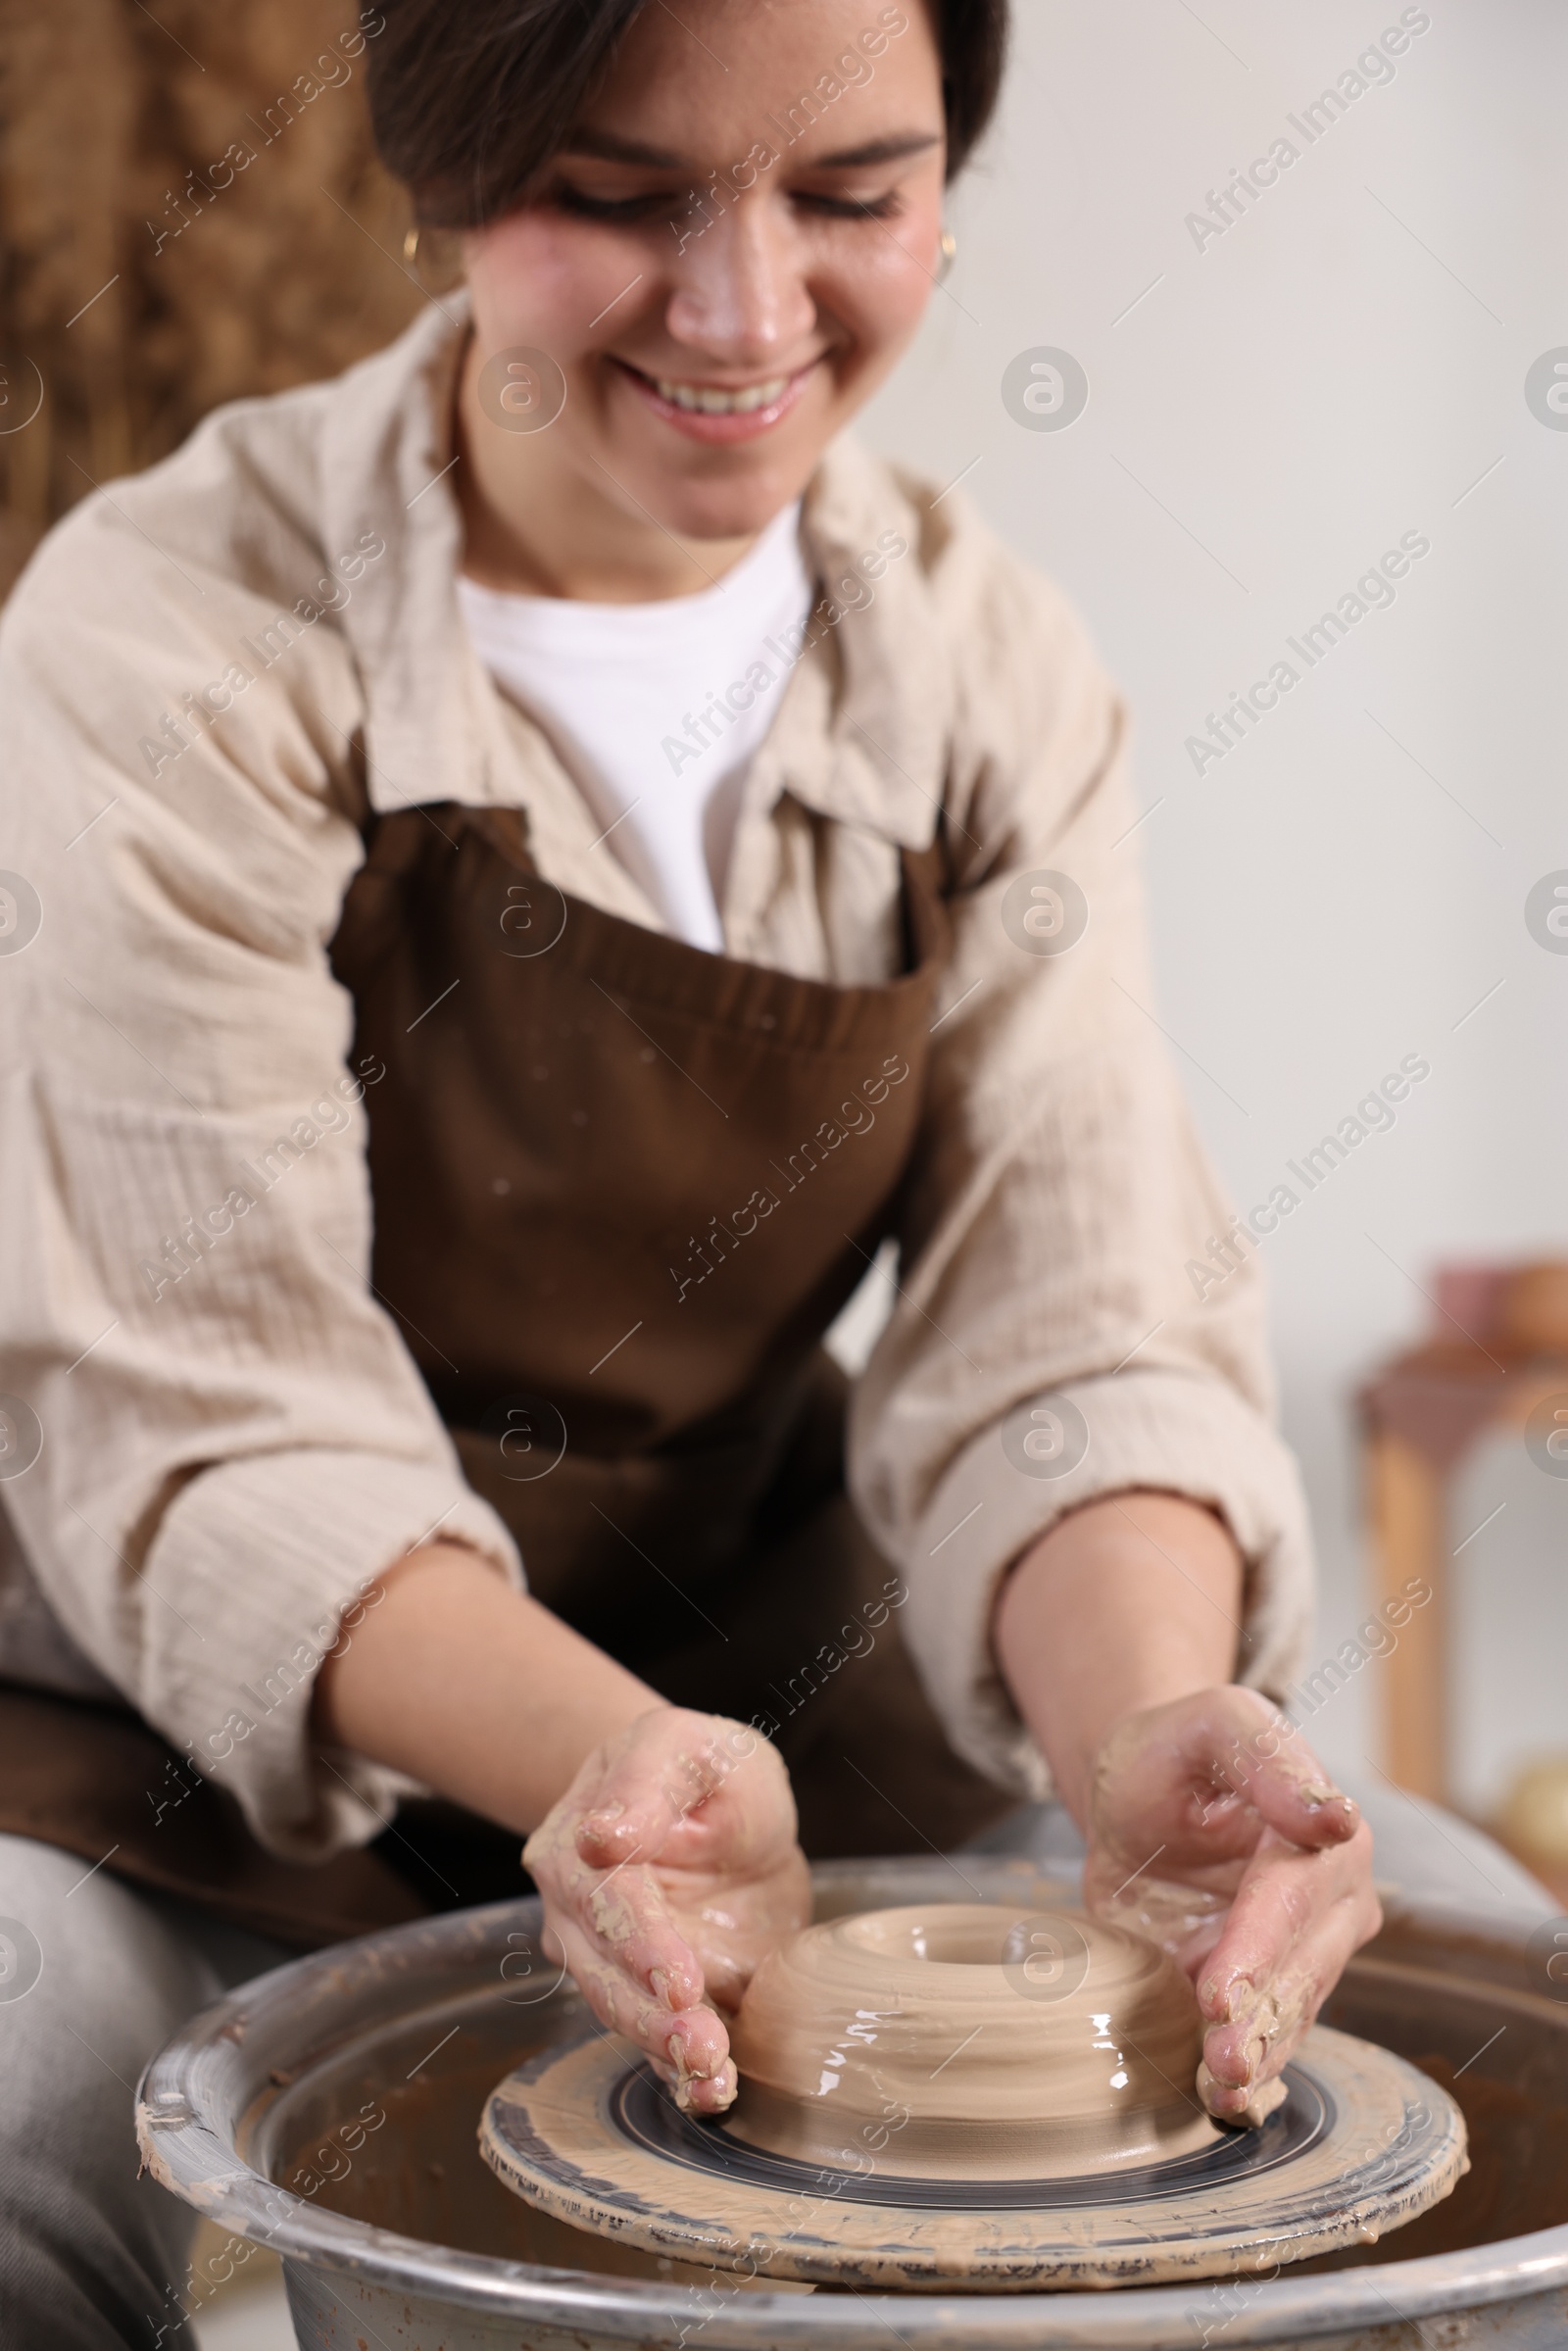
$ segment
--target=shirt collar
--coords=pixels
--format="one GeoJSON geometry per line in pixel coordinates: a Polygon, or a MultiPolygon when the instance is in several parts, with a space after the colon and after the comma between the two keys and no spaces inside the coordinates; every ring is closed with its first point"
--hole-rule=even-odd
{"type": "Polygon", "coordinates": [[[866,827],[913,849],[931,842],[942,798],[953,724],[953,689],[937,609],[925,567],[924,519],[919,506],[890,466],[846,435],[829,447],[807,493],[803,532],[822,592],[812,617],[818,643],[807,660],[823,673],[813,704],[818,715],[813,743],[797,746],[783,730],[779,748],[787,757],[786,786],[796,798],[830,818],[866,827]]]}
{"type": "MultiPolygon", "coordinates": [[[[322,442],[321,505],[325,551],[334,556],[381,538],[386,552],[368,566],[342,617],[365,686],[368,797],[377,811],[445,798],[478,805],[525,801],[531,778],[518,772],[520,729],[508,729],[463,621],[455,586],[462,561],[462,517],[451,484],[453,396],[470,314],[466,292],[433,302],[392,346],[345,373],[328,398],[322,442]]],[[[952,688],[921,546],[925,516],[891,468],[846,438],[829,448],[806,494],[802,530],[809,566],[822,584],[805,655],[757,767],[770,799],[783,790],[824,816],[870,829],[909,848],[930,843],[941,799],[952,721],[952,688]]],[[[560,772],[541,736],[539,779],[560,772]]]]}

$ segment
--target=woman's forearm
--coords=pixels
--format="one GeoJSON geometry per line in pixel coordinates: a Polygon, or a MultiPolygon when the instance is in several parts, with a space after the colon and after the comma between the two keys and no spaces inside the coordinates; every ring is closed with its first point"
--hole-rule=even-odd
{"type": "Polygon", "coordinates": [[[993,1620],[994,1653],[1014,1701],[1051,1766],[1059,1794],[1080,1824],[1084,1821],[1094,1756],[1110,1728],[1126,1715],[1233,1679],[1242,1632],[1243,1561],[1227,1529],[1211,1511],[1181,1496],[1131,1491],[1094,1502],[1062,1520],[1022,1557],[1002,1589],[993,1620]]]}
{"type": "Polygon", "coordinates": [[[662,1701],[653,1690],[528,1596],[513,1590],[475,1552],[464,1546],[432,1544],[412,1554],[379,1579],[384,1594],[319,1671],[313,1721],[317,1738],[410,1774],[439,1792],[525,1836],[547,1815],[592,1750],[662,1701]]]}

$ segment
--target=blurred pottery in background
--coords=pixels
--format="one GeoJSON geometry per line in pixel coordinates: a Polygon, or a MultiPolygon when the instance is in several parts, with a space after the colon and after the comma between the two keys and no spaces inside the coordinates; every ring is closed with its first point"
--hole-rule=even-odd
{"type": "Polygon", "coordinates": [[[1568,1752],[1534,1759],[1515,1776],[1494,1825],[1500,1839],[1562,1900],[1568,1903],[1568,1752]]]}
{"type": "Polygon", "coordinates": [[[1527,1355],[1568,1355],[1568,1259],[1545,1258],[1515,1263],[1449,1263],[1437,1267],[1433,1293],[1439,1315],[1433,1338],[1441,1343],[1468,1340],[1482,1346],[1527,1355]]]}
{"type": "Polygon", "coordinates": [[[1498,1335],[1507,1346],[1532,1354],[1568,1354],[1568,1261],[1551,1259],[1522,1264],[1506,1274],[1499,1300],[1498,1335]]]}

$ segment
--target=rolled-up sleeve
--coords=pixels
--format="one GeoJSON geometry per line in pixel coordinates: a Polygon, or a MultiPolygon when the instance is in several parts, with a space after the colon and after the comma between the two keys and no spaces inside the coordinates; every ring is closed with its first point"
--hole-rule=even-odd
{"type": "Polygon", "coordinates": [[[249,587],[231,563],[203,564],[201,451],[181,458],[175,488],[120,483],[57,531],[19,587],[0,632],[0,776],[8,848],[39,909],[35,933],[0,961],[0,1386],[24,1407],[5,1498],[47,1601],[76,1643],[145,1718],[237,1797],[259,1837],[279,1855],[318,1860],[372,1835],[406,1782],[356,1757],[317,1752],[308,1723],[317,1669],[378,1599],[377,1575],[428,1536],[467,1543],[514,1581],[521,1571],[506,1529],[469,1489],[402,1338],[393,1302],[372,1292],[364,1096],[378,1069],[352,1066],[353,1005],[331,974],[326,949],[361,852],[356,751],[363,717],[356,669],[329,613],[295,627],[281,655],[256,642],[322,560],[263,498],[247,517],[249,587]],[[193,697],[229,675],[225,715],[197,722],[193,697]]]}
{"type": "Polygon", "coordinates": [[[937,1008],[924,1122],[902,1230],[898,1302],[857,1389],[851,1427],[851,1479],[859,1509],[909,1584],[906,1626],[917,1662],[958,1751],[991,1778],[1029,1796],[1049,1792],[1049,1772],[996,1671],[989,1631],[1000,1584],[1022,1551],[1066,1512],[1097,1496],[1142,1487],[1189,1496],[1222,1513],[1248,1562],[1239,1678],[1277,1692],[1296,1669],[1311,1607],[1311,1558],[1298,1473],[1274,1427],[1259,1278],[1250,1242],[1233,1252],[1237,1269],[1199,1298],[1187,1265],[1227,1230],[1228,1213],[1166,1056],[1147,962],[1120,707],[1064,603],[972,520],[958,530],[933,584],[961,673],[948,808],[956,872],[954,953],[937,1008]]]}

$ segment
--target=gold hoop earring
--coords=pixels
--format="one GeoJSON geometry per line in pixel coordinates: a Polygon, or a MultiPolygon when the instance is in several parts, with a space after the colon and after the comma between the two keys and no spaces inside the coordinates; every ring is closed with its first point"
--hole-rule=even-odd
{"type": "Polygon", "coordinates": [[[941,262],[936,279],[939,284],[945,283],[953,269],[957,253],[957,240],[953,231],[945,225],[940,240],[941,262]]]}
{"type": "Polygon", "coordinates": [[[446,283],[441,282],[446,264],[443,247],[438,236],[434,243],[433,266],[437,281],[434,285],[425,277],[420,258],[430,259],[422,244],[422,225],[416,224],[408,230],[403,241],[402,253],[404,266],[423,293],[432,297],[449,288],[451,275],[448,269],[446,283]]]}

